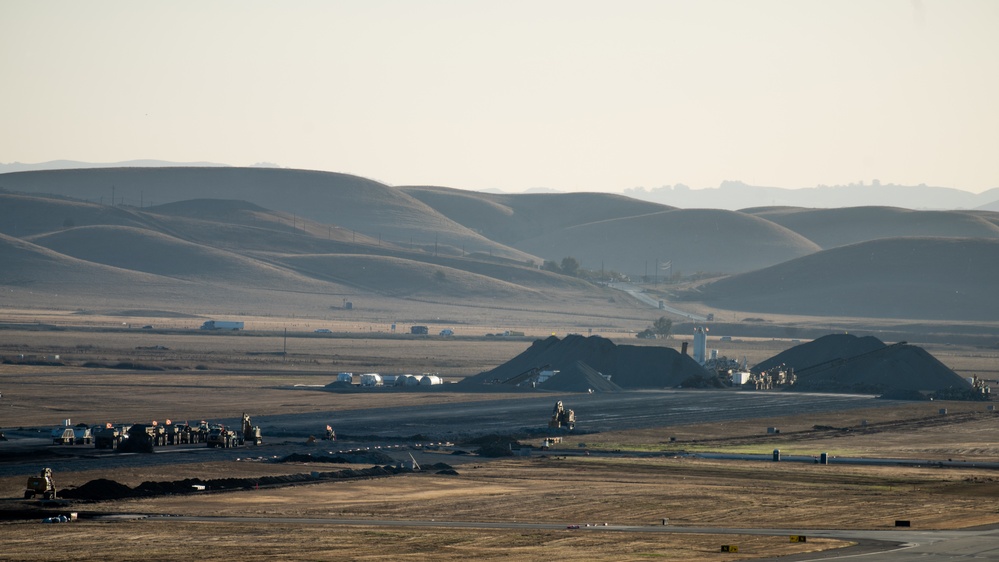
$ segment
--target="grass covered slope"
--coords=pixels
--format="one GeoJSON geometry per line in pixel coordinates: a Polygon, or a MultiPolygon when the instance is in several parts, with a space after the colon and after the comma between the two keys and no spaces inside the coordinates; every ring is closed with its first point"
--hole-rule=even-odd
{"type": "Polygon", "coordinates": [[[530,194],[490,194],[465,191],[441,187],[402,187],[408,193],[456,222],[477,230],[492,239],[512,246],[520,241],[558,231],[568,227],[604,220],[637,216],[672,209],[667,206],[638,200],[619,195],[599,193],[530,194]]]}
{"type": "Polygon", "coordinates": [[[677,209],[627,218],[606,220],[570,227],[517,243],[519,249],[557,261],[568,255],[582,261],[584,267],[592,269],[603,267],[633,276],[653,275],[656,260],[663,262],[671,259],[673,271],[690,275],[698,272],[715,273],[738,273],[772,265],[818,251],[818,246],[796,233],[760,218],[732,211],[698,209],[690,210],[677,209]]]}
{"type": "Polygon", "coordinates": [[[450,267],[390,256],[321,254],[275,257],[274,259],[292,269],[314,278],[359,288],[379,294],[405,298],[419,296],[423,297],[447,295],[454,298],[536,298],[540,296],[533,290],[524,286],[450,267]]]}
{"type": "Polygon", "coordinates": [[[110,200],[113,186],[116,205],[158,205],[196,199],[222,199],[246,201],[273,211],[281,211],[330,225],[336,225],[386,242],[435,244],[468,252],[481,251],[522,262],[533,257],[493,241],[453,221],[397,188],[351,175],[317,171],[253,168],[111,168],[7,173],[0,177],[0,187],[12,191],[40,194],[51,194],[93,201],[110,200]]]}
{"type": "Polygon", "coordinates": [[[77,226],[104,225],[145,226],[145,222],[127,210],[80,201],[51,197],[0,193],[0,233],[16,237],[24,237],[56,231],[77,226]]]}
{"type": "Polygon", "coordinates": [[[230,252],[188,242],[149,230],[130,227],[110,226],[92,226],[75,228],[36,237],[32,241],[57,252],[90,262],[135,271],[182,279],[266,288],[276,288],[293,286],[317,290],[331,290],[338,289],[288,270],[230,252]]]}
{"type": "Polygon", "coordinates": [[[999,240],[939,238],[900,238],[873,241],[827,250],[756,271],[733,276],[708,284],[684,295],[684,299],[701,301],[720,308],[743,311],[826,316],[848,316],[877,318],[995,320],[999,315],[999,291],[995,290],[999,272],[999,240]]]}
{"type": "MultiPolygon", "coordinates": [[[[749,209],[744,212],[769,220],[800,234],[826,249],[870,240],[900,237],[951,237],[999,239],[999,226],[987,213],[968,211],[918,211],[892,207],[858,207],[827,209],[807,209],[787,207],[749,209]]],[[[995,219],[999,219],[999,214],[993,213],[995,219]]]]}

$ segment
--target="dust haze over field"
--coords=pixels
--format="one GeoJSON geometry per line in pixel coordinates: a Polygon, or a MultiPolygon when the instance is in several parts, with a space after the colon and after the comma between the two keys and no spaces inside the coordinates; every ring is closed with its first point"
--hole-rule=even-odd
{"type": "MultiPolygon", "coordinates": [[[[987,441],[993,417],[978,403],[950,403],[951,417],[934,417],[939,402],[897,403],[865,396],[672,389],[710,375],[684,351],[694,324],[711,327],[710,346],[754,364],[770,358],[790,364],[795,354],[839,365],[847,354],[876,352],[891,361],[863,363],[869,372],[847,381],[858,391],[901,389],[914,393],[970,387],[964,377],[996,378],[994,342],[999,341],[995,212],[945,213],[874,207],[823,211],[800,209],[679,209],[609,194],[481,194],[440,187],[395,187],[343,174],[232,168],[54,170],[0,175],[0,305],[4,383],[0,423],[13,439],[0,447],[24,462],[5,465],[0,490],[15,498],[39,461],[60,468],[62,485],[84,488],[89,481],[115,480],[137,490],[190,489],[188,478],[243,483],[200,496],[129,497],[90,505],[88,515],[140,512],[275,518],[288,537],[257,531],[277,554],[294,548],[304,526],[358,517],[338,532],[357,554],[384,555],[386,545],[365,546],[368,533],[392,534],[389,548],[422,557],[446,547],[452,559],[505,554],[485,545],[521,542],[511,529],[435,529],[418,542],[405,526],[456,518],[462,525],[547,520],[517,552],[525,559],[549,558],[553,548],[594,559],[620,559],[620,537],[562,537],[566,525],[584,518],[628,525],[629,556],[712,560],[721,541],[737,540],[751,558],[846,546],[846,539],[792,546],[771,536],[694,535],[666,540],[648,533],[668,505],[675,524],[716,526],[718,520],[782,528],[799,524],[883,527],[891,517],[912,517],[927,527],[992,524],[997,518],[984,507],[997,493],[989,467],[948,467],[942,480],[925,468],[852,469],[817,478],[819,468],[781,467],[780,476],[757,465],[699,461],[689,455],[714,450],[757,453],[778,447],[815,455],[814,442],[840,456],[890,454],[918,460],[923,452],[972,464],[995,460],[987,441]],[[143,457],[91,454],[92,446],[54,447],[43,428],[54,421],[150,423],[150,419],[232,419],[247,410],[266,430],[263,446],[253,454],[190,448],[143,457]],[[495,431],[520,432],[498,450],[538,449],[555,398],[578,411],[580,430],[536,460],[487,461],[473,442],[427,447],[428,436],[475,440],[495,431]],[[418,473],[353,464],[343,472],[360,480],[326,480],[328,459],[348,447],[385,447],[395,465],[410,459],[452,465],[454,474],[418,473]],[[435,389],[361,388],[332,384],[337,372],[438,373],[450,384],[435,389]],[[863,349],[795,341],[843,331],[883,336],[863,349]],[[535,388],[498,384],[545,366],[560,372],[535,388]],[[663,315],[675,321],[673,339],[634,338],[663,315]],[[243,320],[246,330],[220,334],[196,329],[205,319],[243,320]],[[342,445],[309,439],[339,419],[346,431],[342,445]],[[253,481],[297,483],[255,494],[253,481]],[[933,346],[893,346],[886,333],[933,346]],[[782,499],[805,482],[812,486],[801,500],[782,499]],[[429,326],[427,336],[408,335],[410,325],[429,326]],[[864,519],[852,524],[856,504],[867,506],[864,519]],[[761,433],[768,424],[784,426],[785,434],[761,433]],[[931,499],[955,516],[941,519],[931,499]],[[584,480],[592,495],[577,494],[576,485],[584,480]],[[574,257],[581,271],[561,270],[574,257]],[[915,430],[933,436],[913,444],[915,430]],[[427,485],[454,495],[420,492],[427,485]]],[[[96,558],[135,555],[100,543],[109,527],[100,527],[91,542],[69,527],[65,539],[86,542],[96,558]]],[[[165,559],[176,534],[190,535],[191,528],[160,526],[143,530],[165,559]]],[[[253,549],[216,548],[198,536],[189,549],[206,560],[253,549]]],[[[19,558],[33,551],[26,541],[0,539],[19,558]]],[[[301,549],[301,558],[323,557],[323,550],[301,549]]],[[[37,507],[10,499],[7,510],[37,507]]]]}

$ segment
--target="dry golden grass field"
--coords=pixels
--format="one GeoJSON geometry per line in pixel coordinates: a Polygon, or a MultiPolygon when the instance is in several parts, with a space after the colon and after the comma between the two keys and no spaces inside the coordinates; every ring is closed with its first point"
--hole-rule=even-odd
{"type": "MultiPolygon", "coordinates": [[[[788,453],[999,462],[999,448],[994,437],[999,418],[981,403],[927,402],[797,417],[774,415],[746,421],[617,431],[568,438],[549,452],[527,458],[481,459],[454,465],[458,476],[427,473],[239,491],[73,504],[80,513],[243,517],[246,521],[84,520],[56,526],[22,521],[0,522],[0,560],[463,560],[474,558],[493,560],[729,560],[763,558],[846,546],[846,542],[822,539],[790,544],[788,537],[615,531],[585,525],[658,527],[668,517],[670,526],[817,529],[889,529],[896,519],[909,519],[919,529],[949,529],[999,523],[999,473],[985,469],[723,461],[675,455],[669,452],[767,452],[777,447],[788,453]],[[551,528],[510,528],[334,524],[334,520],[553,524],[551,528]],[[719,553],[721,544],[738,544],[739,554],[719,553]],[[780,435],[766,435],[762,428],[780,427],[780,435]],[[579,456],[581,442],[595,455],[579,456]],[[851,431],[817,431],[817,425],[851,431]]],[[[497,366],[528,348],[530,340],[475,337],[412,339],[378,334],[329,337],[313,333],[308,329],[284,333],[217,335],[155,330],[0,330],[0,355],[59,356],[65,367],[0,365],[0,428],[52,426],[67,418],[89,422],[234,417],[245,411],[255,416],[482,400],[482,394],[441,393],[353,394],[295,391],[293,385],[325,385],[340,371],[437,372],[453,380],[497,366]],[[157,371],[83,366],[87,361],[107,365],[126,361],[166,369],[157,371]],[[159,345],[169,349],[136,349],[159,345]]],[[[62,472],[56,476],[60,488],[78,486],[100,477],[128,485],[186,478],[255,477],[329,470],[329,465],[234,460],[62,472]]],[[[960,374],[996,378],[996,351],[944,346],[927,349],[960,374]]],[[[758,362],[794,345],[788,340],[745,340],[731,343],[729,354],[758,362]]],[[[22,505],[23,475],[0,477],[0,504],[6,509],[22,505]]],[[[679,347],[679,340],[652,343],[679,347]]],[[[516,395],[490,394],[492,400],[516,395]]]]}

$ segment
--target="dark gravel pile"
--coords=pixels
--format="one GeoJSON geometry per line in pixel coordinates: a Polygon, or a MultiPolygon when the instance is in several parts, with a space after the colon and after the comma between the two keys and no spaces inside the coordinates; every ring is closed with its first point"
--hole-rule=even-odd
{"type": "Polygon", "coordinates": [[[969,390],[969,383],[922,348],[904,343],[888,345],[873,337],[858,337],[846,334],[834,334],[794,347],[757,365],[751,370],[758,372],[782,364],[793,368],[798,378],[792,390],[822,392],[849,392],[877,394],[907,392],[933,392],[951,389],[969,390]]]}
{"type": "Polygon", "coordinates": [[[599,382],[603,376],[592,376],[594,372],[611,376],[610,382],[619,388],[626,389],[675,387],[692,375],[709,376],[707,372],[690,357],[670,348],[613,344],[611,340],[597,336],[584,337],[576,335],[560,339],[554,336],[534,342],[531,347],[509,361],[493,369],[465,379],[461,384],[477,385],[501,383],[533,368],[563,371],[545,383],[544,388],[559,391],[584,391],[589,388],[602,391],[612,389],[599,382]]]}
{"type": "Polygon", "coordinates": [[[140,497],[201,493],[195,486],[204,486],[204,491],[219,491],[249,489],[265,486],[278,486],[321,481],[388,476],[410,471],[406,469],[389,466],[375,466],[370,468],[360,469],[347,469],[331,472],[320,472],[258,477],[259,478],[232,478],[201,480],[196,478],[164,482],[144,482],[133,489],[123,484],[111,480],[103,479],[92,480],[78,487],[59,491],[60,498],[95,501],[140,497]]]}
{"type": "Polygon", "coordinates": [[[277,462],[329,463],[348,464],[390,464],[394,462],[392,457],[384,453],[377,451],[368,451],[361,453],[343,453],[331,456],[327,455],[314,455],[310,453],[294,453],[281,458],[277,462]]]}
{"type": "Polygon", "coordinates": [[[581,361],[577,361],[539,385],[539,387],[548,390],[555,390],[571,392],[586,392],[590,390],[597,392],[612,392],[619,391],[623,389],[613,382],[606,379],[597,371],[581,361]]]}
{"type": "Polygon", "coordinates": [[[857,356],[884,348],[885,344],[877,338],[872,336],[860,337],[848,334],[830,334],[796,346],[758,364],[751,370],[755,372],[761,372],[782,364],[793,368],[799,373],[809,368],[819,366],[829,362],[857,356]]]}
{"type": "Polygon", "coordinates": [[[70,489],[64,489],[59,491],[59,496],[66,499],[95,499],[99,498],[110,499],[117,499],[121,498],[134,497],[134,491],[129,487],[112,480],[104,479],[96,479],[88,482],[78,487],[70,489]]]}

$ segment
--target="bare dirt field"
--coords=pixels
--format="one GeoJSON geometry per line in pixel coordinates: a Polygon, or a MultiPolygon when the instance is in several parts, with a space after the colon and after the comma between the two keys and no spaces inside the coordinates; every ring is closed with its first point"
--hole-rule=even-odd
{"type": "MultiPolygon", "coordinates": [[[[711,460],[679,455],[680,451],[765,452],[777,448],[788,453],[826,451],[833,455],[996,462],[999,452],[992,436],[998,418],[981,403],[921,402],[800,416],[769,415],[735,422],[690,423],[566,436],[562,443],[530,457],[491,459],[438,454],[440,462],[454,465],[457,475],[423,473],[197,495],[167,496],[73,504],[70,509],[87,514],[152,514],[243,517],[244,521],[92,520],[43,527],[45,540],[40,540],[37,520],[0,522],[0,550],[12,560],[335,559],[494,559],[549,560],[556,556],[595,560],[647,559],[684,560],[752,559],[845,546],[845,542],[820,539],[791,544],[786,536],[641,533],[589,527],[585,524],[658,528],[666,517],[672,526],[817,529],[886,529],[901,518],[922,529],[948,529],[999,523],[999,472],[982,468],[863,466],[711,460]],[[407,527],[399,524],[341,523],[337,520],[499,523],[524,523],[524,528],[407,527]],[[719,553],[722,544],[738,544],[739,555],[719,553]],[[766,427],[780,427],[780,434],[766,434],[766,427]]],[[[427,403],[451,404],[485,399],[478,393],[341,393],[293,391],[294,385],[326,385],[339,372],[439,372],[455,379],[489,369],[524,351],[531,341],[484,338],[325,337],[307,332],[284,333],[223,335],[132,329],[110,332],[68,329],[58,331],[8,330],[0,331],[0,355],[58,356],[65,366],[0,365],[0,428],[51,427],[68,418],[88,422],[235,417],[245,411],[256,416],[381,408],[404,409],[427,403]],[[108,368],[123,361],[141,364],[143,368],[108,368]]],[[[254,460],[254,449],[245,449],[242,460],[201,455],[193,462],[147,464],[84,463],[55,475],[59,487],[70,488],[103,477],[133,487],[145,482],[188,478],[257,477],[340,469],[319,463],[273,463],[254,460]]],[[[996,370],[993,352],[947,347],[938,358],[959,373],[996,370]]],[[[36,462],[18,462],[24,473],[0,477],[0,509],[21,509],[25,475],[37,472],[36,462]]],[[[746,340],[733,343],[732,355],[766,358],[794,344],[781,340],[746,340]]],[[[488,400],[522,399],[523,395],[490,393],[488,400]]]]}

